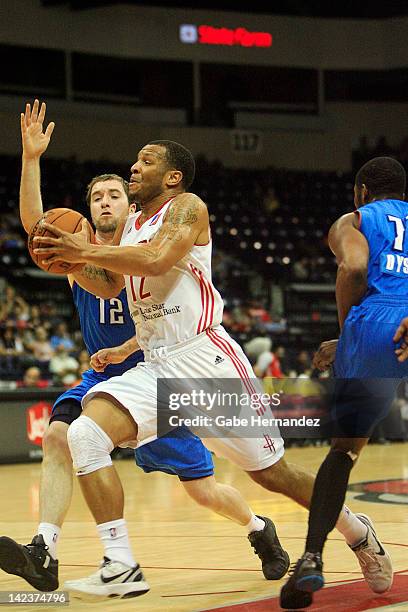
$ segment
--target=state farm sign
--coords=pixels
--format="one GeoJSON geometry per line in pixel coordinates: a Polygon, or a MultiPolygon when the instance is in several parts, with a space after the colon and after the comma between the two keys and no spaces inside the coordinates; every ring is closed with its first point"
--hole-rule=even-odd
{"type": "Polygon", "coordinates": [[[180,42],[187,44],[193,44],[214,45],[250,47],[267,48],[272,46],[272,34],[265,32],[252,32],[243,27],[238,27],[234,29],[223,27],[216,27],[208,25],[182,24],[179,29],[180,42]]]}

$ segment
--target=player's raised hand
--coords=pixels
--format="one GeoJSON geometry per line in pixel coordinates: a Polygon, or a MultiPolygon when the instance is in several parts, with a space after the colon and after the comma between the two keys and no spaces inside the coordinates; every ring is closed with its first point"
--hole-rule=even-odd
{"type": "Polygon", "coordinates": [[[36,99],[31,110],[31,105],[27,103],[25,109],[25,113],[21,113],[20,118],[23,153],[23,157],[27,159],[33,159],[41,156],[47,148],[49,144],[51,136],[55,126],[55,122],[50,122],[44,133],[43,126],[46,110],[46,105],[43,101],[40,108],[39,100],[36,99]]]}
{"type": "Polygon", "coordinates": [[[395,351],[398,361],[403,362],[407,360],[408,356],[408,317],[405,317],[400,323],[393,338],[393,343],[400,343],[400,345],[395,351]]]}
{"type": "Polygon", "coordinates": [[[328,369],[335,359],[338,339],[334,339],[328,341],[322,342],[318,350],[315,354],[313,360],[313,367],[320,371],[324,371],[328,369]]]}

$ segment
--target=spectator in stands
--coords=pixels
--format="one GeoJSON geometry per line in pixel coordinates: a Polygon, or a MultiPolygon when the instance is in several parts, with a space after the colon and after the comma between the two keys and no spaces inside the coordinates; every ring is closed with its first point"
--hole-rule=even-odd
{"type": "Polygon", "coordinates": [[[252,319],[257,319],[262,322],[270,322],[271,318],[270,314],[267,310],[264,305],[260,303],[256,300],[251,300],[248,305],[248,313],[252,319]]]}
{"type": "Polygon", "coordinates": [[[43,318],[41,315],[40,307],[37,305],[31,305],[30,308],[30,317],[29,315],[30,326],[34,328],[35,329],[38,327],[43,325],[43,318]]]}
{"type": "Polygon", "coordinates": [[[272,351],[272,340],[268,337],[258,337],[253,339],[244,345],[245,351],[254,368],[255,374],[260,378],[270,377],[279,378],[283,378],[283,374],[281,368],[279,360],[272,351]]]}
{"type": "Polygon", "coordinates": [[[10,325],[4,330],[2,338],[0,338],[0,355],[19,356],[24,352],[24,346],[19,335],[16,332],[10,325]]]}
{"type": "Polygon", "coordinates": [[[16,330],[9,326],[4,331],[0,340],[0,368],[3,378],[9,378],[14,377],[17,373],[17,377],[21,372],[19,358],[24,354],[24,346],[22,341],[16,330]]]}
{"type": "Polygon", "coordinates": [[[248,333],[251,331],[252,323],[251,318],[246,308],[240,305],[235,307],[232,312],[233,322],[232,320],[231,329],[236,333],[248,333]]]}
{"type": "Polygon", "coordinates": [[[270,214],[276,211],[280,206],[280,202],[276,194],[275,187],[273,186],[269,186],[263,199],[263,207],[266,213],[270,214]]]}
{"type": "Polygon", "coordinates": [[[248,342],[244,344],[244,349],[247,356],[253,366],[257,361],[259,356],[266,351],[270,350],[272,344],[270,338],[264,337],[255,337],[248,342]]]}
{"type": "Polygon", "coordinates": [[[28,347],[32,352],[32,354],[36,363],[41,370],[42,376],[48,377],[49,373],[49,364],[54,352],[48,339],[47,331],[42,327],[38,327],[35,333],[35,338],[31,345],[28,347]]]}
{"type": "Polygon", "coordinates": [[[22,248],[25,246],[25,242],[22,237],[16,229],[16,226],[12,215],[4,215],[0,221],[0,250],[12,249],[17,248],[22,248]]]}
{"type": "Polygon", "coordinates": [[[35,366],[30,366],[24,373],[23,380],[18,383],[18,386],[23,387],[28,387],[43,388],[48,386],[48,381],[41,378],[41,369],[35,366]]]}
{"type": "Polygon", "coordinates": [[[30,316],[30,309],[28,304],[19,296],[17,296],[15,305],[14,310],[14,318],[16,327],[23,329],[27,327],[30,316]]]}
{"type": "Polygon", "coordinates": [[[88,353],[85,349],[84,349],[80,351],[78,356],[79,366],[82,371],[86,371],[85,370],[90,368],[90,359],[88,353]]]}
{"type": "Polygon", "coordinates": [[[49,368],[54,377],[54,382],[58,385],[68,386],[78,379],[79,375],[78,373],[79,363],[75,358],[69,355],[68,350],[64,344],[62,342],[56,346],[56,352],[50,361],[49,368]]]}
{"type": "Polygon", "coordinates": [[[55,332],[51,337],[50,341],[51,347],[56,351],[61,344],[68,352],[74,350],[74,343],[70,336],[68,332],[67,325],[65,322],[60,322],[57,326],[55,332]]]}
{"type": "Polygon", "coordinates": [[[4,324],[6,320],[15,322],[21,319],[26,321],[29,317],[29,308],[27,304],[20,295],[18,295],[15,289],[7,283],[5,287],[4,295],[0,302],[0,321],[4,324]]]}
{"type": "Polygon", "coordinates": [[[312,368],[311,359],[310,355],[307,350],[302,350],[296,355],[294,364],[294,368],[298,376],[302,374],[310,375],[312,368]]]}
{"type": "Polygon", "coordinates": [[[280,368],[282,372],[284,377],[288,377],[290,369],[289,358],[288,358],[286,349],[282,346],[277,346],[275,350],[274,349],[274,354],[280,365],[280,368]]]}
{"type": "Polygon", "coordinates": [[[293,264],[292,271],[294,279],[299,281],[303,281],[308,280],[310,274],[309,261],[308,257],[303,256],[302,258],[298,260],[293,264]]]}
{"type": "Polygon", "coordinates": [[[59,324],[62,320],[61,316],[57,312],[57,306],[53,303],[47,302],[40,304],[40,310],[41,316],[44,322],[43,325],[50,334],[52,329],[53,330],[57,328],[59,324]]]}
{"type": "Polygon", "coordinates": [[[284,375],[281,369],[281,365],[279,360],[277,356],[271,351],[272,345],[272,340],[271,342],[271,348],[259,355],[258,359],[254,367],[254,371],[259,378],[271,377],[272,378],[283,378],[284,375]]]}

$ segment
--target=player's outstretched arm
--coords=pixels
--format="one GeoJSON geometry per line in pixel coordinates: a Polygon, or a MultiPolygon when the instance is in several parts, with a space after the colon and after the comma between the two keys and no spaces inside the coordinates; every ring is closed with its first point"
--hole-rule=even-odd
{"type": "Polygon", "coordinates": [[[134,337],[118,346],[99,350],[91,356],[90,364],[93,369],[98,372],[103,372],[109,364],[114,364],[121,363],[140,348],[135,337],[134,337]]]}
{"type": "Polygon", "coordinates": [[[194,194],[185,193],[177,196],[172,203],[161,228],[149,243],[130,246],[116,246],[94,245],[88,243],[82,239],[79,233],[72,235],[57,229],[50,225],[44,223],[44,227],[54,234],[57,238],[43,237],[36,237],[35,241],[38,246],[33,252],[43,255],[48,264],[57,261],[65,261],[77,263],[86,263],[98,266],[116,273],[131,276],[158,276],[167,272],[188,253],[195,243],[206,243],[209,239],[209,222],[207,209],[203,201],[194,194]],[[53,246],[41,247],[41,243],[46,243],[53,246]]]}
{"type": "MultiPolygon", "coordinates": [[[[72,288],[74,281],[87,291],[104,299],[109,299],[118,296],[125,285],[123,275],[113,273],[92,264],[87,264],[72,273],[68,275],[68,280],[72,288]]],[[[75,238],[77,241],[89,243],[88,222],[84,219],[79,233],[75,234],[75,238]]],[[[60,234],[73,235],[62,231],[58,230],[60,234]]]]}
{"type": "Polygon", "coordinates": [[[358,230],[358,220],[355,213],[349,213],[339,218],[332,226],[329,233],[329,245],[337,260],[338,268],[336,282],[336,299],[340,329],[342,329],[345,320],[351,307],[360,303],[367,290],[367,271],[369,255],[369,249],[367,241],[363,234],[358,230]]]}
{"type": "Polygon", "coordinates": [[[85,264],[82,268],[67,276],[72,288],[74,281],[84,289],[90,293],[104,299],[110,299],[118,296],[124,287],[125,285],[123,275],[116,274],[97,266],[90,264],[85,264]]]}
{"type": "Polygon", "coordinates": [[[408,317],[405,317],[400,323],[399,327],[397,329],[393,338],[394,343],[399,343],[399,347],[395,351],[398,361],[403,362],[408,359],[408,317]]]}
{"type": "Polygon", "coordinates": [[[49,123],[44,133],[43,126],[46,110],[46,104],[43,102],[40,107],[39,100],[35,100],[32,109],[30,104],[26,103],[25,113],[21,113],[20,117],[20,121],[22,144],[22,170],[20,186],[20,215],[23,226],[27,233],[29,233],[34,224],[40,219],[43,214],[43,207],[41,195],[40,180],[40,158],[47,148],[49,144],[51,136],[55,126],[53,122],[49,123]]]}

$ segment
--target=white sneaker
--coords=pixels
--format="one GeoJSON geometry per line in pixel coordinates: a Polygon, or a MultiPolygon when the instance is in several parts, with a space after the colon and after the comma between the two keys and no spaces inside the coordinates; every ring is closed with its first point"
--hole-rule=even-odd
{"type": "Polygon", "coordinates": [[[369,517],[360,513],[355,515],[361,522],[367,526],[367,535],[365,539],[355,547],[351,547],[358,559],[362,572],[367,583],[371,590],[376,593],[383,593],[387,591],[391,588],[393,581],[393,570],[391,558],[378,539],[372,522],[369,517]]]}
{"type": "Polygon", "coordinates": [[[138,596],[148,592],[150,588],[144,577],[139,565],[135,567],[131,567],[119,561],[114,561],[104,557],[103,563],[97,571],[88,577],[76,580],[68,581],[64,582],[64,588],[70,591],[74,597],[78,597],[82,599],[94,599],[118,597],[121,598],[130,598],[138,596]]]}

